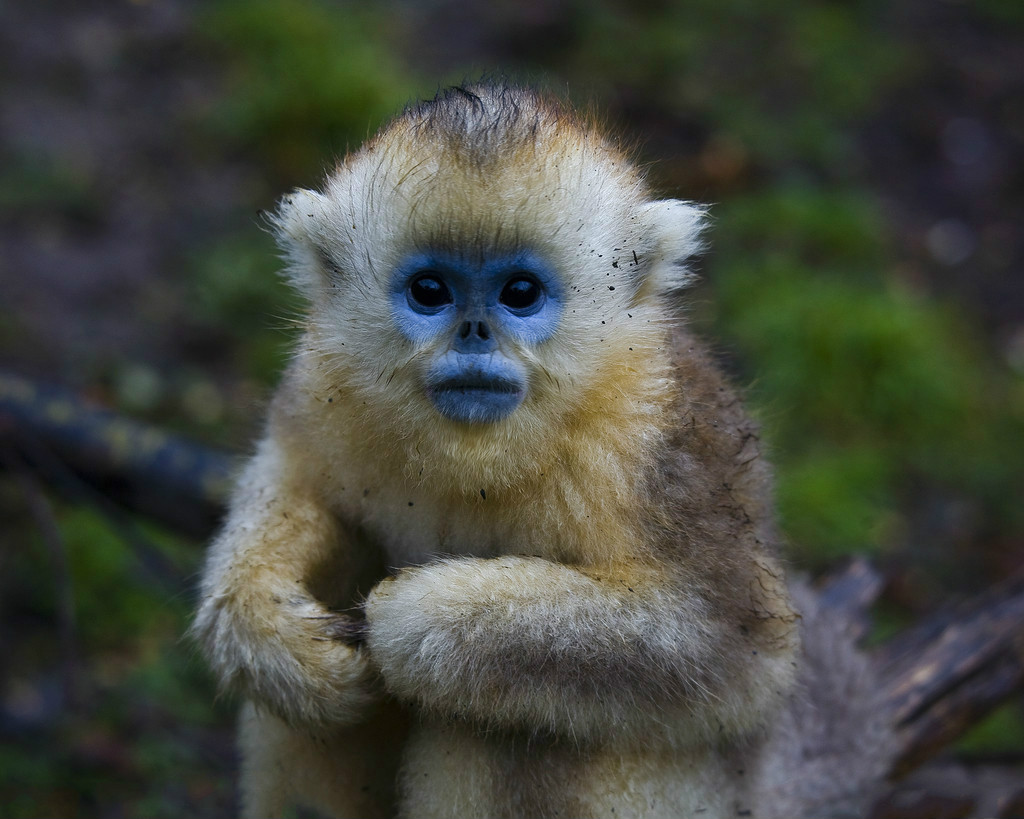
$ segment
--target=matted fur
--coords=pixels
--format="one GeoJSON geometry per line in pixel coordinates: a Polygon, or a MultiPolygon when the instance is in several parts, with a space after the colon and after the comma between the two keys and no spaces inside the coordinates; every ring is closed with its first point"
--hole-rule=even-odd
{"type": "Polygon", "coordinates": [[[654,201],[638,169],[588,122],[531,92],[499,85],[450,90],[406,112],[335,169],[320,192],[298,191],[283,200],[275,221],[293,282],[308,301],[306,329],[273,403],[263,441],[239,482],[226,526],[210,549],[194,631],[224,684],[238,688],[252,701],[242,731],[247,815],[273,815],[295,799],[339,816],[725,816],[757,808],[748,791],[762,738],[792,683],[798,631],[776,556],[767,471],[758,451],[757,433],[708,358],[677,322],[676,292],[690,280],[686,261],[699,247],[702,209],[679,201],[654,201]],[[411,252],[441,250],[473,259],[526,248],[543,258],[560,280],[563,308],[556,333],[536,346],[509,342],[503,351],[528,373],[527,397],[511,416],[489,424],[463,424],[441,417],[423,392],[424,369],[439,349],[406,339],[392,319],[388,288],[394,267],[411,252]],[[353,648],[338,639],[346,612],[362,605],[367,643],[353,648]],[[388,742],[368,741],[377,723],[389,726],[388,742]]]}

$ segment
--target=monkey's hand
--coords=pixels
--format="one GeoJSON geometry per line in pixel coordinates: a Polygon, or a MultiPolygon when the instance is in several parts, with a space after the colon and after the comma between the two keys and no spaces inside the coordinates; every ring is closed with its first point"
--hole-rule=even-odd
{"type": "Polygon", "coordinates": [[[289,593],[280,585],[255,583],[244,589],[227,589],[204,597],[192,629],[223,686],[235,688],[292,724],[314,726],[358,721],[375,698],[375,674],[364,649],[358,647],[365,627],[360,621],[328,610],[300,590],[297,582],[289,593]]]}
{"type": "Polygon", "coordinates": [[[490,727],[554,733],[577,741],[652,742],[706,742],[747,733],[760,725],[783,698],[793,675],[794,638],[768,638],[743,624],[716,618],[712,605],[690,588],[694,586],[655,568],[591,572],[537,558],[508,557],[491,559],[457,558],[401,571],[395,579],[380,583],[367,599],[368,646],[390,692],[423,708],[490,727]]]}

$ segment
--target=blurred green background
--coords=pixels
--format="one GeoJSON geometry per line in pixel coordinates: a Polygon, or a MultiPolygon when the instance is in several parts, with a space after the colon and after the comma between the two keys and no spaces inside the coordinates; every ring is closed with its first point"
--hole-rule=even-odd
{"type": "MultiPolygon", "coordinates": [[[[445,0],[365,2],[256,0],[0,3],[0,368],[72,387],[102,404],[222,447],[244,452],[287,353],[294,301],[276,276],[279,261],[257,215],[291,187],[317,185],[326,168],[410,100],[432,96],[437,87],[498,71],[595,108],[637,152],[658,191],[711,204],[713,249],[698,263],[703,283],[689,295],[689,315],[746,391],[777,465],[780,512],[796,566],[819,572],[849,553],[868,553],[889,578],[879,613],[881,628],[896,628],[949,599],[992,584],[1024,564],[1024,7],[1018,0],[850,0],[713,0],[496,0],[485,7],[445,0]]],[[[224,816],[233,806],[232,702],[216,699],[211,681],[183,635],[203,545],[99,504],[70,504],[0,461],[0,816],[224,816]]],[[[1024,755],[1024,721],[1011,703],[968,736],[959,752],[1024,755]]]]}

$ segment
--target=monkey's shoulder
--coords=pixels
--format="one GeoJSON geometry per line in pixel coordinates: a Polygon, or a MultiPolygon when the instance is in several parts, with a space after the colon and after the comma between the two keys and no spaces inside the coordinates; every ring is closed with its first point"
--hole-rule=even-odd
{"type": "Polygon", "coordinates": [[[760,427],[746,410],[740,393],[729,381],[707,347],[690,335],[680,330],[673,335],[670,353],[673,377],[673,385],[666,414],[664,441],[656,472],[663,485],[684,484],[690,489],[726,484],[752,491],[770,492],[771,479],[769,466],[763,455],[760,427]]]}
{"type": "Polygon", "coordinates": [[[727,577],[747,578],[762,571],[758,566],[766,560],[774,564],[779,538],[775,520],[771,468],[763,453],[759,427],[746,411],[739,393],[730,383],[705,346],[683,331],[673,336],[672,358],[674,381],[662,445],[642,484],[646,519],[653,522],[651,538],[657,548],[675,553],[690,573],[719,576],[724,587],[732,586],[727,577]]]}

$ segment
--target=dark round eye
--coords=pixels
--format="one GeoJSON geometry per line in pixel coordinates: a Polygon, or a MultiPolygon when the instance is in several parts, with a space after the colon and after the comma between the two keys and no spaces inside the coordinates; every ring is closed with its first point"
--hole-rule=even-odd
{"type": "Polygon", "coordinates": [[[542,296],[541,286],[531,278],[521,276],[509,280],[505,285],[499,297],[499,302],[506,307],[518,311],[528,310],[538,306],[542,296]]]}
{"type": "Polygon", "coordinates": [[[430,309],[436,309],[452,302],[451,292],[445,283],[438,277],[431,275],[421,275],[409,285],[409,295],[415,305],[430,309]]]}

